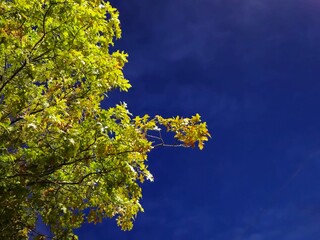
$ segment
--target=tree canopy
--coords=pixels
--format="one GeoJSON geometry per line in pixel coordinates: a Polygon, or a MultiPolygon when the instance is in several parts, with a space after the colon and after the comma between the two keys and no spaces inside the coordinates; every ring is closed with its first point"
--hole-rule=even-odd
{"type": "Polygon", "coordinates": [[[154,148],[167,145],[162,137],[161,132],[165,130],[173,132],[179,146],[194,147],[196,143],[201,150],[209,135],[205,121],[202,123],[198,114],[189,118],[176,117],[170,118],[142,116],[132,116],[124,102],[107,109],[101,108],[101,101],[107,97],[107,93],[113,90],[128,91],[131,85],[124,75],[122,70],[127,60],[127,53],[111,50],[115,39],[121,36],[119,12],[108,3],[100,0],[0,0],[0,197],[0,239],[46,239],[36,226],[40,220],[49,226],[53,239],[77,239],[72,230],[79,227],[86,222],[99,222],[104,218],[115,218],[119,226],[124,230],[130,230],[137,213],[144,210],[139,202],[141,195],[140,183],[153,178],[146,165],[147,154],[154,148]]]}

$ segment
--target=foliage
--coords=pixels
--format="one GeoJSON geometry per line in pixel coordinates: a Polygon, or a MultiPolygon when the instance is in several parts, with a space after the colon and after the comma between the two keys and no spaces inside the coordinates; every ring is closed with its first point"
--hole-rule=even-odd
{"type": "Polygon", "coordinates": [[[158,146],[166,146],[161,135],[162,127],[174,133],[177,140],[184,146],[194,146],[197,141],[201,150],[209,134],[205,123],[201,122],[198,114],[190,118],[169,118],[142,116],[133,117],[123,103],[103,110],[100,105],[106,93],[117,88],[126,92],[131,86],[124,77],[122,69],[127,60],[127,54],[119,51],[111,51],[115,38],[119,38],[121,34],[118,11],[107,2],[96,0],[0,0],[0,192],[0,239],[27,239],[32,236],[36,239],[44,239],[43,235],[37,232],[36,224],[39,219],[49,226],[54,239],[77,239],[72,230],[79,227],[86,222],[99,222],[104,218],[115,217],[118,224],[123,230],[130,230],[137,213],[143,210],[139,202],[141,191],[139,183],[153,178],[146,166],[147,153],[158,146]]]}

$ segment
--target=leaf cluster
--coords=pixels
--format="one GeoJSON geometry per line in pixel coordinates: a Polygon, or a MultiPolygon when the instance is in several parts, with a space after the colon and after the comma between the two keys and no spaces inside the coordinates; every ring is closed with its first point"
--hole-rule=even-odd
{"type": "Polygon", "coordinates": [[[107,2],[95,0],[5,0],[0,2],[0,194],[0,239],[46,239],[36,226],[39,219],[49,226],[53,239],[78,239],[72,231],[86,222],[99,223],[102,219],[115,217],[118,224],[123,230],[130,230],[137,213],[144,210],[139,202],[142,197],[140,183],[147,179],[152,181],[152,176],[147,167],[146,162],[148,153],[157,146],[166,146],[161,135],[153,135],[161,132],[161,126],[175,133],[175,137],[184,146],[194,146],[197,141],[201,150],[209,134],[205,123],[201,123],[199,114],[189,118],[163,118],[159,116],[151,119],[147,116],[134,118],[124,103],[105,109],[100,106],[101,101],[106,98],[106,94],[114,89],[126,91],[132,86],[124,76],[122,70],[127,60],[127,53],[109,50],[116,38],[121,37],[121,31],[118,11],[107,2]]]}

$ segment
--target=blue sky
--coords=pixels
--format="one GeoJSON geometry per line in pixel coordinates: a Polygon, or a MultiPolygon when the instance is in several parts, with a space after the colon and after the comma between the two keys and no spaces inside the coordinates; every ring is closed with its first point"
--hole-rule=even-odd
{"type": "Polygon", "coordinates": [[[169,117],[176,115],[189,116],[198,112],[208,124],[213,137],[203,151],[188,149],[157,149],[149,156],[149,165],[156,182],[144,184],[142,203],[146,212],[139,214],[132,232],[122,232],[117,228],[114,220],[107,220],[99,225],[88,225],[78,231],[80,239],[131,240],[159,239],[188,240],[320,240],[320,111],[319,83],[320,69],[320,3],[315,0],[166,0],[159,1],[131,0],[127,1],[111,1],[119,9],[123,32],[123,38],[117,42],[116,47],[129,53],[129,62],[125,69],[126,76],[134,87],[126,94],[110,93],[110,102],[125,101],[133,114],[159,114],[169,117]]]}

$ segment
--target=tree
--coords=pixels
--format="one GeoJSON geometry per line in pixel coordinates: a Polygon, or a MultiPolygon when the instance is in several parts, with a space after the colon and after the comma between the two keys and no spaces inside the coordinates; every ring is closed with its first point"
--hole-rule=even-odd
{"type": "Polygon", "coordinates": [[[39,219],[50,227],[54,239],[77,239],[72,230],[79,227],[85,222],[99,222],[104,218],[115,217],[118,224],[123,230],[130,230],[137,213],[143,209],[139,202],[141,195],[140,182],[153,179],[146,165],[147,154],[153,149],[160,146],[167,146],[161,135],[161,128],[173,132],[180,146],[193,147],[198,141],[198,148],[203,149],[203,142],[208,140],[209,134],[205,122],[201,122],[199,114],[189,118],[170,118],[142,116],[132,116],[124,103],[105,109],[101,108],[100,103],[112,89],[126,91],[131,87],[122,70],[128,56],[123,52],[110,50],[115,38],[119,38],[121,34],[118,11],[107,2],[99,0],[0,0],[0,192],[0,239],[45,239],[44,235],[38,232],[36,227],[39,219]]]}

